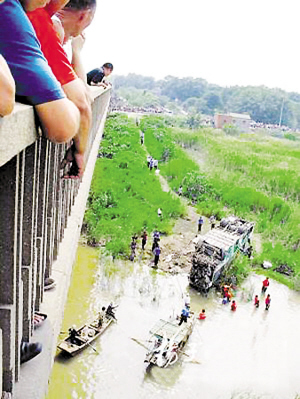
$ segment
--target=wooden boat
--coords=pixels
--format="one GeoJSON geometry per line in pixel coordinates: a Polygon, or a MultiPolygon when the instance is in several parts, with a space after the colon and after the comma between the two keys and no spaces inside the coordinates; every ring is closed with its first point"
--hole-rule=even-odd
{"type": "Polygon", "coordinates": [[[168,321],[161,319],[156,323],[150,331],[151,336],[149,342],[150,342],[144,362],[163,368],[165,368],[173,364],[178,360],[178,356],[181,352],[193,330],[196,318],[194,312],[190,312],[190,316],[187,322],[183,322],[180,327],[178,319],[172,319],[168,321]]]}
{"type": "Polygon", "coordinates": [[[88,323],[83,326],[77,330],[77,335],[72,344],[70,335],[63,340],[58,346],[59,349],[70,356],[74,356],[90,345],[94,341],[104,332],[113,321],[114,320],[111,316],[106,316],[103,321],[101,328],[97,327],[98,323],[98,320],[93,321],[92,323],[88,323]]]}

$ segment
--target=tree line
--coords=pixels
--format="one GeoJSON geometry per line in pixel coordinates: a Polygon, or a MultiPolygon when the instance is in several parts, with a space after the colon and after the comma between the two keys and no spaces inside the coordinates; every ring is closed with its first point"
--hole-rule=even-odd
{"type": "Polygon", "coordinates": [[[300,93],[292,92],[287,92],[281,89],[262,86],[242,86],[223,87],[209,83],[205,79],[188,77],[180,78],[172,76],[168,76],[161,80],[156,80],[152,77],[139,75],[131,73],[126,76],[114,76],[114,86],[118,95],[126,99],[130,105],[146,107],[151,106],[163,106],[175,112],[183,109],[185,111],[192,114],[197,114],[212,115],[216,112],[226,112],[249,113],[253,121],[269,124],[279,124],[288,126],[292,128],[300,128],[300,93]]]}

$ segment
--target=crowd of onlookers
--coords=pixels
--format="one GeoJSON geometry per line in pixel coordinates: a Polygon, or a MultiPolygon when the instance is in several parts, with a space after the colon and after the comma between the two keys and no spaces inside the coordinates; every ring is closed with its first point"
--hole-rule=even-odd
{"type": "MultiPolygon", "coordinates": [[[[63,160],[61,164],[64,178],[80,179],[84,171],[86,159],[86,150],[92,118],[91,106],[93,99],[90,86],[100,86],[106,89],[111,85],[106,79],[111,73],[114,67],[110,62],[85,74],[81,57],[81,51],[85,42],[84,30],[92,23],[96,10],[96,0],[0,0],[0,117],[5,117],[13,111],[15,100],[24,103],[34,106],[44,136],[55,143],[69,143],[63,160]],[[72,54],[70,59],[67,55],[64,46],[67,42],[71,42],[72,54]]],[[[21,362],[28,361],[42,351],[40,343],[21,342],[21,362]]],[[[33,322],[36,327],[44,322],[45,316],[35,313],[33,322]]],[[[55,283],[53,279],[49,278],[45,282],[45,289],[53,287],[55,283]]]]}
{"type": "Polygon", "coordinates": [[[141,113],[150,114],[148,113],[157,114],[163,114],[167,113],[168,114],[172,114],[172,112],[166,109],[160,107],[160,108],[154,106],[152,107],[141,107],[126,105],[113,105],[112,107],[112,111],[119,112],[141,113]]]}

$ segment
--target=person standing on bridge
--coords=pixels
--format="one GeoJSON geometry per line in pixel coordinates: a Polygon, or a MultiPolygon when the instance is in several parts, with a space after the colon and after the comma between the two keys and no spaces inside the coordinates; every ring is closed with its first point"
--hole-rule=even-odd
{"type": "Polygon", "coordinates": [[[113,65],[110,63],[104,63],[101,68],[96,68],[91,71],[87,74],[87,84],[91,86],[101,86],[105,88],[107,88],[110,84],[104,79],[106,78],[112,73],[113,69],[113,65]]]}

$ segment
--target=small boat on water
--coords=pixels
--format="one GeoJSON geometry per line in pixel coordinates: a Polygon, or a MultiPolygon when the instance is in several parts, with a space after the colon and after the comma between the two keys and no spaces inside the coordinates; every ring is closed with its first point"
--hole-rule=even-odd
{"type": "Polygon", "coordinates": [[[97,339],[109,326],[115,319],[107,314],[103,320],[101,327],[98,327],[98,319],[90,323],[86,324],[77,330],[76,331],[76,337],[71,337],[70,333],[58,346],[59,349],[65,353],[71,356],[75,356],[84,349],[89,346],[91,346],[91,343],[97,339]]]}
{"type": "Polygon", "coordinates": [[[148,350],[144,362],[150,365],[155,365],[162,368],[165,368],[175,363],[178,359],[178,355],[183,352],[182,350],[186,343],[191,333],[192,333],[196,318],[194,312],[190,312],[190,316],[187,322],[182,323],[179,327],[179,321],[176,319],[172,319],[168,321],[161,319],[156,323],[150,331],[151,336],[149,342],[148,350]]]}

